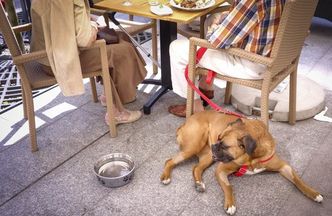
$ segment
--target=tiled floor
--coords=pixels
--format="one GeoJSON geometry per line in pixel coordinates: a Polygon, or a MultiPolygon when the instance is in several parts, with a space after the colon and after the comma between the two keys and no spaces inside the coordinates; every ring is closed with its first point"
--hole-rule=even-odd
{"type": "Polygon", "coordinates": [[[332,28],[332,22],[323,19],[317,18],[313,18],[313,25],[311,29],[311,32],[306,41],[306,43],[302,52],[300,60],[299,73],[305,75],[311,79],[315,81],[328,90],[332,90],[332,76],[331,72],[332,64],[332,44],[331,40],[332,28]]]}
{"type": "MultiPolygon", "coordinates": [[[[40,150],[35,153],[30,153],[28,136],[21,139],[27,132],[26,122],[23,120],[22,107],[18,107],[0,116],[0,186],[0,215],[149,215],[225,215],[223,208],[223,194],[214,177],[215,164],[203,175],[208,190],[204,193],[197,193],[194,188],[191,170],[197,159],[192,159],[177,167],[173,173],[172,183],[167,186],[160,184],[159,179],[165,160],[178,151],[175,136],[176,128],[185,120],[171,115],[167,112],[168,105],[185,101],[171,92],[167,93],[154,105],[151,115],[145,115],[140,121],[130,124],[118,126],[118,137],[111,139],[103,120],[106,108],[92,102],[88,84],[87,90],[84,96],[64,98],[57,88],[35,99],[37,117],[40,126],[37,133],[40,150]],[[114,189],[106,188],[98,183],[92,171],[94,162],[101,156],[112,152],[125,152],[133,157],[137,167],[133,181],[124,187],[114,189]],[[55,106],[58,112],[52,112],[55,106]]],[[[285,123],[271,122],[270,129],[278,144],[277,153],[291,164],[302,178],[324,195],[324,202],[320,204],[314,203],[302,195],[293,185],[277,174],[267,173],[249,177],[230,178],[236,195],[237,215],[332,215],[332,167],[330,162],[332,135],[332,124],[308,119],[291,126],[285,123]]],[[[314,19],[313,26],[301,56],[299,72],[313,79],[326,88],[326,104],[329,109],[326,115],[332,117],[332,75],[331,67],[332,53],[332,24],[318,19],[314,19]]],[[[126,106],[131,109],[140,109],[149,96],[146,92],[155,91],[154,86],[141,86],[137,100],[126,106]]],[[[219,100],[222,96],[223,90],[219,90],[219,100]]],[[[150,47],[148,43],[143,46],[150,47]]]]}

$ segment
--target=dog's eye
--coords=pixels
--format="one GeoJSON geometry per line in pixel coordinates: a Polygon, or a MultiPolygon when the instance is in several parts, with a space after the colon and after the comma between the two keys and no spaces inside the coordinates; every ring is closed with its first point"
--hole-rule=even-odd
{"type": "Polygon", "coordinates": [[[238,145],[241,149],[245,149],[245,146],[243,142],[243,137],[237,139],[238,141],[238,145]]]}

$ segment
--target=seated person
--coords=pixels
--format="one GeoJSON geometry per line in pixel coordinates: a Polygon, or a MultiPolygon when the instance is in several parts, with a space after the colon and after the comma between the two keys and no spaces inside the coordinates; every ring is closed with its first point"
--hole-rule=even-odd
{"type": "MultiPolygon", "coordinates": [[[[87,0],[33,0],[31,6],[32,28],[32,33],[31,50],[36,51],[45,49],[48,53],[48,57],[40,61],[46,71],[55,76],[64,95],[68,96],[82,94],[84,90],[82,79],[82,74],[86,71],[95,71],[101,69],[99,49],[94,49],[79,51],[77,47],[88,47],[92,45],[96,39],[97,35],[98,27],[96,23],[90,20],[89,4],[87,0]]],[[[138,120],[143,114],[139,111],[131,111],[124,108],[122,105],[134,101],[136,97],[136,87],[146,76],[145,62],[128,37],[123,33],[119,31],[119,43],[107,45],[107,54],[112,84],[115,118],[117,123],[129,123],[138,120]]],[[[105,96],[100,97],[102,103],[106,103],[105,96]]]]}
{"type": "MultiPolygon", "coordinates": [[[[269,56],[271,51],[276,34],[285,0],[234,0],[229,12],[219,13],[209,16],[206,23],[207,27],[207,31],[206,36],[209,42],[218,48],[225,49],[231,47],[235,47],[264,56],[269,56]]],[[[261,79],[265,70],[265,66],[234,56],[228,54],[219,50],[208,49],[199,62],[197,66],[209,69],[217,73],[234,77],[245,79],[261,79]]],[[[171,74],[173,91],[180,96],[186,98],[187,96],[187,82],[184,75],[185,68],[188,63],[189,49],[189,40],[185,39],[179,39],[172,42],[170,46],[171,60],[171,74]]],[[[205,82],[205,78],[202,76],[199,82],[199,87],[208,98],[213,98],[213,88],[205,82]]],[[[186,105],[173,105],[168,108],[170,113],[181,117],[185,117],[186,105]]],[[[195,93],[194,112],[204,111],[204,108],[198,94],[195,93]]]]}

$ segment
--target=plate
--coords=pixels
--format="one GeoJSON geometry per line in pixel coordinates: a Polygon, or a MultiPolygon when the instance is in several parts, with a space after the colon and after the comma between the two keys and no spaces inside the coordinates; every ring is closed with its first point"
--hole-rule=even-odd
{"type": "Polygon", "coordinates": [[[211,7],[215,5],[215,0],[211,0],[205,3],[205,5],[201,7],[191,8],[187,8],[183,7],[182,8],[180,4],[177,4],[173,1],[175,0],[170,0],[170,4],[171,6],[176,8],[179,9],[189,11],[194,11],[203,10],[211,7]]]}
{"type": "Polygon", "coordinates": [[[167,15],[171,15],[173,12],[173,10],[169,7],[165,5],[164,4],[161,8],[160,5],[155,5],[157,6],[150,6],[150,11],[155,14],[158,15],[162,16],[167,15]]]}

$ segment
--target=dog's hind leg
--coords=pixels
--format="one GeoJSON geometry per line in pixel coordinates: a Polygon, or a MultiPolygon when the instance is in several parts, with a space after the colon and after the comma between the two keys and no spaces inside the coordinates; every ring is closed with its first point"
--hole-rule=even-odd
{"type": "Polygon", "coordinates": [[[203,181],[202,180],[202,175],[205,169],[209,167],[213,162],[212,153],[210,147],[211,146],[206,145],[204,149],[198,154],[199,159],[199,163],[193,167],[193,176],[195,181],[195,185],[196,191],[200,192],[204,192],[205,190],[205,185],[203,181]]]}
{"type": "Polygon", "coordinates": [[[276,163],[269,164],[268,170],[273,171],[277,171],[284,177],[294,184],[302,193],[311,199],[319,203],[323,201],[323,196],[308,185],[302,180],[288,163],[280,159],[276,156],[275,157],[276,163]]]}
{"type": "Polygon", "coordinates": [[[296,173],[288,164],[285,164],[285,165],[281,167],[279,171],[281,175],[288,179],[290,181],[304,194],[308,197],[317,202],[322,202],[323,200],[323,196],[306,184],[296,173]]]}
{"type": "Polygon", "coordinates": [[[165,163],[164,170],[160,178],[161,182],[166,185],[167,184],[169,184],[171,180],[171,172],[174,167],[181,162],[187,159],[188,159],[194,155],[195,155],[195,152],[193,151],[182,151],[170,159],[168,159],[165,163]]]}

